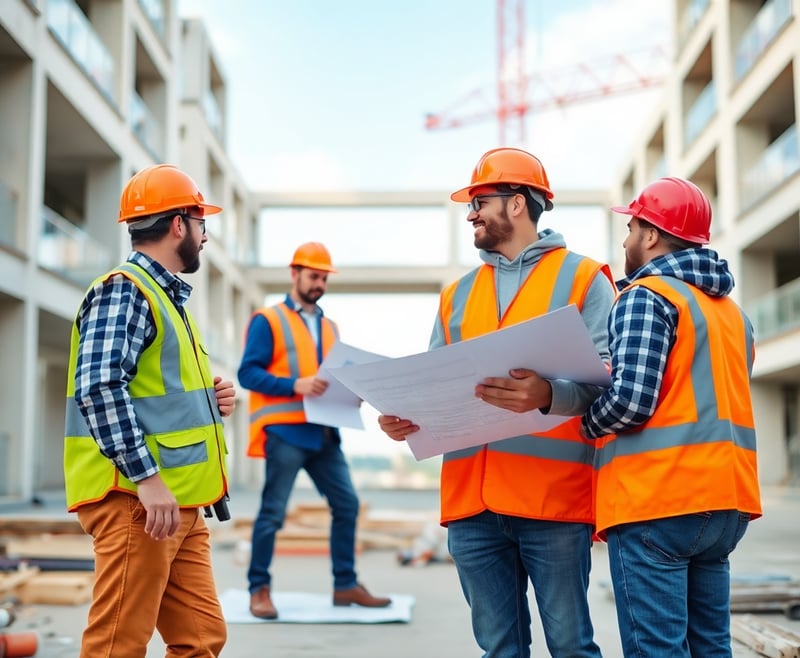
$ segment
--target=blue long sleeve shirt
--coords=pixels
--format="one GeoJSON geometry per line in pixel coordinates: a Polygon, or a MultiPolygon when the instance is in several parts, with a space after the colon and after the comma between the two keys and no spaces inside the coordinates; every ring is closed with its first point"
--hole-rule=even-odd
{"type": "MultiPolygon", "coordinates": [[[[243,388],[271,396],[290,397],[294,395],[295,377],[278,377],[265,370],[273,361],[275,341],[269,322],[261,314],[256,314],[252,318],[248,327],[244,350],[238,371],[238,381],[243,388]]],[[[274,433],[287,443],[306,449],[317,450],[321,447],[324,435],[331,428],[313,423],[302,424],[275,424],[269,426],[269,431],[274,433]]],[[[294,312],[300,313],[300,307],[287,295],[284,302],[294,312]]],[[[321,335],[321,320],[324,312],[317,306],[317,335],[321,335]]],[[[318,359],[321,364],[323,359],[321,343],[317,341],[318,359]]],[[[334,430],[337,437],[339,430],[334,430]]]]}

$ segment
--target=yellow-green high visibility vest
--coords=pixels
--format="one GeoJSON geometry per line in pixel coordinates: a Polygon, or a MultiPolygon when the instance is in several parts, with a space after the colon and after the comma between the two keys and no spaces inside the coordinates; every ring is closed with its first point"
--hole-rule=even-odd
{"type": "MultiPolygon", "coordinates": [[[[199,341],[199,331],[189,313],[185,312],[186,322],[161,286],[141,266],[128,262],[94,281],[92,286],[120,274],[131,280],[147,299],[156,327],[156,338],[141,354],[136,373],[128,388],[138,423],[144,433],[144,438],[160,469],[160,475],[182,507],[198,507],[208,505],[220,499],[228,488],[225,458],[227,451],[207,354],[199,341]]],[[[64,460],[67,507],[72,511],[84,504],[100,500],[113,490],[135,493],[138,486],[122,475],[112,462],[101,453],[75,400],[75,376],[78,355],[79,337],[77,321],[73,324],[67,388],[64,460]]]]}

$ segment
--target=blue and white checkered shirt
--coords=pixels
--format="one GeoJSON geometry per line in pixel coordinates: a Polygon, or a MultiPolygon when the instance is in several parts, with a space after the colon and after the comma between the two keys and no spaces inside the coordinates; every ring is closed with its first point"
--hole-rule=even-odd
{"type": "MultiPolygon", "coordinates": [[[[678,320],[678,310],[663,297],[642,286],[636,286],[620,294],[612,309],[608,323],[612,384],[593,403],[582,419],[582,433],[590,438],[632,430],[646,422],[655,411],[668,358],[675,340],[678,320]]],[[[687,282],[711,296],[720,297],[729,295],[735,284],[726,261],[719,258],[716,252],[710,249],[699,248],[682,250],[657,257],[617,284],[620,291],[634,281],[647,276],[668,276],[687,282]]]]}
{"type": "MultiPolygon", "coordinates": [[[[134,283],[124,275],[116,275],[99,283],[88,291],[79,310],[76,320],[80,336],[75,382],[75,399],[102,454],[107,457],[127,479],[137,482],[155,474],[160,470],[145,442],[143,433],[137,422],[128,388],[137,371],[137,364],[142,353],[152,342],[157,331],[148,301],[134,283]]],[[[191,286],[169,272],[161,265],[141,252],[132,251],[127,262],[137,264],[150,274],[179,308],[187,301],[192,290],[191,286]]]]}

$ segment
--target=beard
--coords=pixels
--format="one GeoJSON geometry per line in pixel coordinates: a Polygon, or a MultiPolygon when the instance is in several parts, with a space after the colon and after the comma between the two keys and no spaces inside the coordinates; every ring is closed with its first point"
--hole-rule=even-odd
{"type": "Polygon", "coordinates": [[[503,208],[497,220],[492,220],[485,222],[482,231],[482,235],[474,237],[474,247],[488,251],[495,251],[497,246],[507,241],[513,235],[513,228],[505,208],[503,208]]]}
{"type": "Polygon", "coordinates": [[[177,254],[180,258],[183,265],[182,273],[194,273],[200,268],[200,260],[199,256],[200,248],[196,246],[191,234],[187,231],[178,248],[177,254]]]}
{"type": "Polygon", "coordinates": [[[314,305],[323,295],[324,291],[318,288],[314,289],[310,289],[305,291],[298,290],[297,293],[298,297],[305,303],[310,305],[314,305]]]}

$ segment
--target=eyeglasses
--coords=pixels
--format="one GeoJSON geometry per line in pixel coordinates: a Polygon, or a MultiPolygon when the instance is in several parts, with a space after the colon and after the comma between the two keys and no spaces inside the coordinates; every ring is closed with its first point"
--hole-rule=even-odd
{"type": "Polygon", "coordinates": [[[196,217],[185,213],[181,215],[184,219],[191,219],[200,222],[200,228],[202,235],[206,235],[206,226],[205,219],[201,217],[196,217]]]}
{"type": "Polygon", "coordinates": [[[494,193],[490,194],[478,195],[472,198],[467,205],[469,211],[479,212],[481,208],[481,200],[488,198],[495,197],[506,197],[515,196],[517,193],[494,193]]]}

